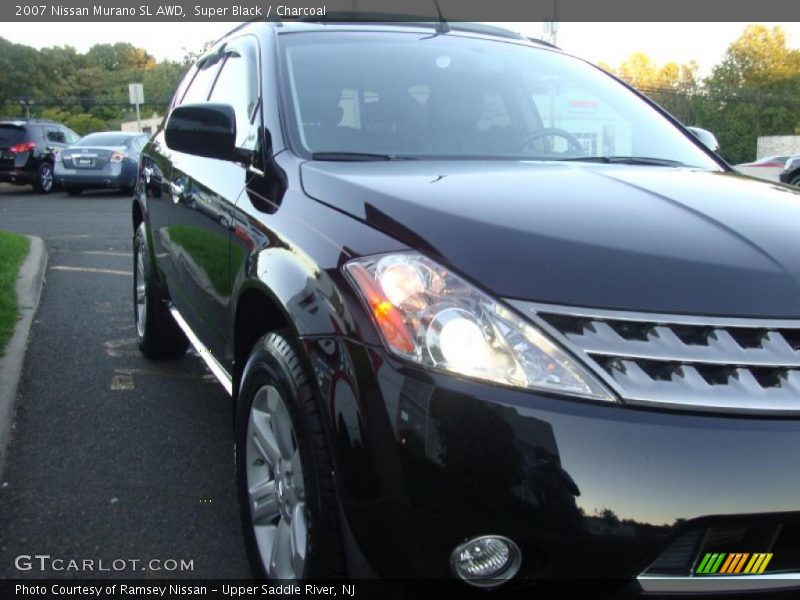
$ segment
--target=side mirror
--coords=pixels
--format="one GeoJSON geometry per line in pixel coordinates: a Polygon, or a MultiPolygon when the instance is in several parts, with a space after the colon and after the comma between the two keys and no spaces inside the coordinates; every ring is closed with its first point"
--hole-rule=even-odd
{"type": "Polygon", "coordinates": [[[188,154],[223,160],[237,160],[239,157],[235,147],[236,137],[236,119],[233,107],[227,104],[207,103],[198,103],[178,106],[171,113],[165,129],[165,140],[168,148],[188,154]]]}
{"type": "Polygon", "coordinates": [[[720,149],[720,146],[714,134],[707,130],[697,127],[691,126],[687,128],[694,136],[698,138],[703,145],[713,152],[717,153],[720,149]]]}

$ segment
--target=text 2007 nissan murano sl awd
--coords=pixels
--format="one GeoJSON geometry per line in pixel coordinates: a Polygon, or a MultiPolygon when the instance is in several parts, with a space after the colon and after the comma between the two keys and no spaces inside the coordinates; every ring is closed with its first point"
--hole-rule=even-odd
{"type": "Polygon", "coordinates": [[[163,127],[144,149],[133,207],[136,328],[141,351],[150,359],[178,357],[192,344],[232,396],[235,416],[236,469],[246,543],[256,575],[284,580],[339,576],[461,580],[466,585],[509,589],[547,579],[608,578],[629,580],[631,589],[650,591],[764,590],[797,583],[800,560],[800,192],[739,176],[671,117],[610,75],[557,49],[484,26],[435,24],[263,23],[244,24],[227,35],[194,65],[176,92],[163,127]]]}

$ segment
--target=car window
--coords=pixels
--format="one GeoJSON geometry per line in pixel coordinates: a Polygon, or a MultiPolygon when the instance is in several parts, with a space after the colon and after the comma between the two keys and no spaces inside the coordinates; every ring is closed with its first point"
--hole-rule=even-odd
{"type": "Polygon", "coordinates": [[[181,100],[180,104],[203,102],[207,101],[210,90],[219,69],[220,61],[216,61],[210,64],[206,62],[202,68],[198,68],[195,75],[186,92],[181,100]]]}
{"type": "Polygon", "coordinates": [[[250,126],[253,120],[259,97],[257,57],[254,44],[248,41],[243,41],[237,45],[235,52],[228,55],[215,82],[210,98],[212,102],[229,104],[233,106],[236,116],[237,146],[241,147],[245,145],[245,139],[250,131],[250,126]]]}
{"type": "Polygon", "coordinates": [[[66,140],[68,144],[73,144],[77,142],[81,137],[76,133],[70,129],[65,127],[63,130],[66,140]]]}
{"type": "Polygon", "coordinates": [[[137,151],[141,151],[144,147],[147,141],[147,136],[138,136],[132,140],[131,146],[137,151]]]}
{"type": "Polygon", "coordinates": [[[0,147],[7,147],[16,144],[25,140],[26,134],[25,128],[17,125],[0,123],[0,147]]]}
{"type": "Polygon", "coordinates": [[[287,84],[283,89],[289,137],[300,154],[334,151],[442,157],[517,158],[540,160],[562,160],[613,157],[644,157],[716,170],[720,166],[659,111],[604,72],[579,59],[548,49],[503,41],[452,36],[421,38],[414,33],[391,32],[306,32],[279,36],[281,66],[287,84]]]}
{"type": "Polygon", "coordinates": [[[117,146],[124,146],[131,139],[130,135],[119,133],[110,132],[106,133],[94,133],[83,137],[76,145],[81,146],[108,146],[112,147],[117,146]]]}
{"type": "Polygon", "coordinates": [[[66,136],[64,132],[58,129],[54,128],[46,128],[46,140],[53,142],[67,144],[66,136]]]}

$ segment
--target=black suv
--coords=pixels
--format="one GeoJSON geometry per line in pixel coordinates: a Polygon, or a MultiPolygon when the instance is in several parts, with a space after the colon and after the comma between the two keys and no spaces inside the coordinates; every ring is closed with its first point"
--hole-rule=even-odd
{"type": "Polygon", "coordinates": [[[34,191],[41,193],[49,193],[54,188],[54,167],[56,153],[79,140],[80,136],[65,126],[51,121],[30,119],[32,120],[0,120],[0,182],[24,185],[32,184],[34,191]]]}
{"type": "Polygon", "coordinates": [[[754,590],[792,584],[800,574],[800,344],[800,193],[740,176],[664,111],[601,70],[544,44],[471,25],[328,23],[251,23],[234,30],[198,61],[180,85],[162,127],[144,149],[133,207],[135,319],[140,349],[149,358],[179,357],[191,343],[233,398],[238,486],[245,537],[255,573],[277,579],[328,577],[449,578],[482,587],[512,587],[549,578],[621,578],[648,592],[754,590]]]}
{"type": "Polygon", "coordinates": [[[793,156],[788,158],[784,166],[784,170],[779,175],[779,180],[783,183],[795,186],[800,186],[800,156],[793,156]]]}

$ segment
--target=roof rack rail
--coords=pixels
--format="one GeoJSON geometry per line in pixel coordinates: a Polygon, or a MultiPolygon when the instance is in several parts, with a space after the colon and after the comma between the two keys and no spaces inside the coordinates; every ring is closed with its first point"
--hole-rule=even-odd
{"type": "MultiPolygon", "coordinates": [[[[330,13],[324,17],[306,17],[283,22],[323,23],[386,24],[400,26],[408,26],[440,28],[442,22],[437,15],[427,15],[396,13],[376,13],[357,11],[341,11],[330,13]]],[[[526,40],[525,36],[512,30],[496,26],[473,22],[446,21],[450,30],[474,33],[519,40],[526,40]]]]}
{"type": "MultiPolygon", "coordinates": [[[[278,17],[272,17],[262,20],[280,27],[285,23],[297,22],[302,23],[324,23],[387,24],[399,26],[422,27],[429,27],[437,30],[442,29],[442,18],[438,15],[428,15],[356,11],[337,11],[329,13],[324,17],[305,17],[294,19],[282,19],[278,17]]],[[[497,26],[474,22],[444,21],[447,25],[449,30],[481,34],[491,36],[517,40],[526,40],[553,48],[558,47],[543,40],[527,37],[512,30],[497,26]]],[[[253,22],[263,21],[257,18],[253,18],[236,26],[210,44],[211,50],[225,38],[253,22]]],[[[207,59],[214,52],[208,51],[200,60],[207,59]]]]}
{"type": "Polygon", "coordinates": [[[560,50],[560,49],[557,45],[542,39],[533,37],[527,37],[528,40],[534,43],[541,45],[560,50]]]}

